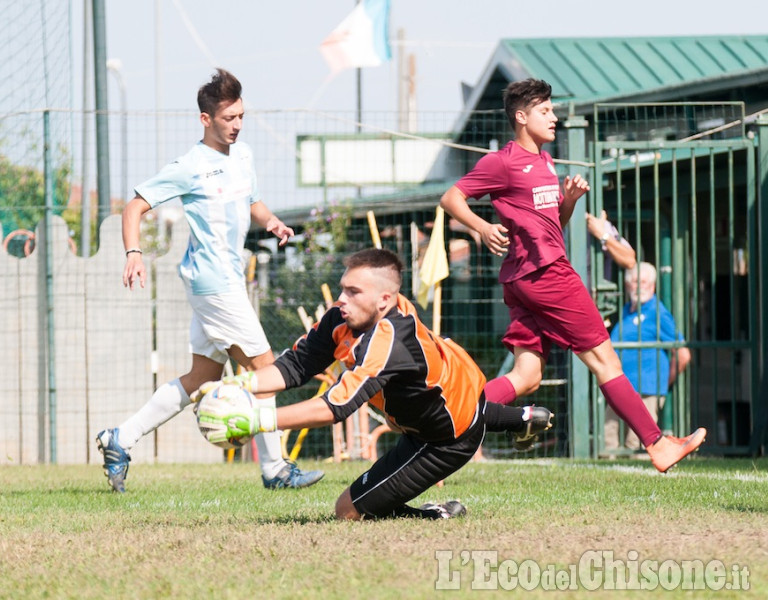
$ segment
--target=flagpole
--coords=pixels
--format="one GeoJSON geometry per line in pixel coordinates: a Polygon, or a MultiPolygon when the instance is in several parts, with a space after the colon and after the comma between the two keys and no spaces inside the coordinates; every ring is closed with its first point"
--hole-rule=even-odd
{"type": "MultiPolygon", "coordinates": [[[[356,120],[357,124],[356,129],[359,134],[362,130],[361,122],[362,124],[362,71],[361,67],[356,67],[356,120]]],[[[354,0],[355,8],[359,5],[362,0],[354,0]]]]}
{"type": "MultiPolygon", "coordinates": [[[[362,133],[362,68],[358,67],[356,69],[356,133],[362,133]]],[[[357,186],[356,191],[357,198],[361,198],[362,194],[362,188],[357,186]]],[[[362,0],[355,0],[355,6],[359,5],[362,0]]]]}
{"type": "Polygon", "coordinates": [[[358,67],[356,70],[356,132],[359,133],[362,131],[362,69],[358,67]]]}
{"type": "MultiPolygon", "coordinates": [[[[362,77],[362,69],[358,67],[356,70],[356,133],[359,134],[362,132],[362,83],[361,85],[362,77]]],[[[359,185],[356,189],[356,195],[359,200],[362,196],[362,189],[359,185]]]]}

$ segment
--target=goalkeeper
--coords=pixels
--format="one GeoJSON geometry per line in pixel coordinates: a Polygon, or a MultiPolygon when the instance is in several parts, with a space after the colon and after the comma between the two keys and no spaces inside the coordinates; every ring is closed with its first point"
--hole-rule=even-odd
{"type": "MultiPolygon", "coordinates": [[[[457,501],[412,507],[405,504],[467,463],[481,446],[488,418],[490,430],[515,430],[527,436],[550,428],[552,413],[543,407],[507,407],[486,405],[483,394],[485,376],[467,353],[455,343],[435,335],[418,319],[414,306],[400,293],[402,264],[397,255],[387,250],[368,249],[346,257],[339,299],[303,338],[268,367],[233,378],[253,393],[275,392],[304,385],[338,359],[347,368],[323,395],[278,409],[260,409],[243,435],[264,431],[326,426],[344,420],[368,401],[383,412],[391,429],[402,433],[395,447],[384,455],[337,498],[336,518],[356,520],[366,517],[396,517],[447,518],[464,514],[467,510],[457,501]]],[[[197,398],[220,383],[212,381],[200,387],[197,398]]]]}

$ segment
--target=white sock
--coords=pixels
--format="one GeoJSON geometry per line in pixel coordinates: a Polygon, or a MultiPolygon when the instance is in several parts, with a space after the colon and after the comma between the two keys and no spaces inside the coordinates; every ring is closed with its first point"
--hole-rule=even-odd
{"type": "MultiPolygon", "coordinates": [[[[255,436],[259,456],[259,460],[262,472],[266,479],[270,479],[274,478],[286,463],[282,455],[281,436],[281,431],[273,431],[259,434],[255,436]]],[[[274,406],[275,399],[274,396],[269,398],[257,399],[257,403],[261,404],[274,406]]]]}
{"type": "Polygon", "coordinates": [[[149,433],[182,411],[190,402],[189,397],[180,383],[180,379],[176,379],[164,384],[157,389],[150,399],[140,410],[119,426],[119,437],[118,442],[124,449],[128,450],[132,448],[140,438],[149,433]]]}

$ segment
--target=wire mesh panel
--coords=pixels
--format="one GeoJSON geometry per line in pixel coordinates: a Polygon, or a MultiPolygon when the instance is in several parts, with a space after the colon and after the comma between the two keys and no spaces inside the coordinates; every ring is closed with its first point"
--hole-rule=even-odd
{"type": "MultiPolygon", "coordinates": [[[[114,425],[140,407],[154,388],[189,368],[187,307],[175,272],[187,235],[174,230],[182,214],[179,202],[170,202],[143,218],[141,243],[158,279],[144,293],[123,294],[120,281],[124,260],[118,226],[113,223],[83,252],[81,231],[97,228],[95,205],[89,214],[80,209],[84,198],[94,199],[93,141],[87,170],[80,150],[93,134],[85,125],[94,115],[76,111],[56,112],[67,124],[52,133],[63,152],[53,154],[54,194],[53,213],[62,217],[69,261],[53,272],[54,293],[69,303],[56,314],[57,334],[52,341],[45,338],[44,272],[37,265],[35,228],[44,211],[41,113],[0,113],[2,132],[27,133],[32,141],[20,155],[0,151],[3,231],[27,229],[9,240],[2,260],[4,276],[17,282],[3,289],[3,329],[11,347],[24,349],[9,360],[16,373],[1,403],[5,426],[18,432],[30,418],[38,423],[22,442],[17,434],[4,433],[5,455],[24,461],[46,460],[48,449],[45,349],[55,346],[62,378],[70,374],[79,394],[68,406],[59,394],[61,426],[71,429],[74,447],[61,449],[62,461],[98,461],[92,439],[94,430],[114,425]],[[115,372],[131,384],[119,400],[109,389],[115,372]],[[126,340],[122,327],[143,332],[126,340]],[[95,297],[108,288],[102,282],[117,286],[111,294],[95,297]]],[[[683,414],[725,434],[723,447],[741,449],[743,399],[754,392],[746,365],[755,360],[748,331],[752,303],[742,310],[743,288],[755,274],[751,256],[749,143],[739,136],[701,142],[659,141],[648,130],[687,125],[680,135],[691,136],[704,125],[738,116],[738,107],[680,107],[641,113],[601,112],[594,158],[599,192],[590,198],[590,211],[606,208],[624,234],[660,269],[660,290],[666,290],[699,365],[684,378],[672,399],[674,430],[683,427],[683,414]],[[623,126],[639,141],[616,138],[623,126]],[[635,120],[638,115],[648,119],[642,132],[635,120]],[[700,398],[691,408],[679,398],[700,398]],[[722,397],[735,399],[722,408],[722,397]]],[[[372,244],[366,213],[373,210],[384,246],[399,253],[406,265],[403,293],[414,299],[419,286],[418,270],[432,230],[440,196],[486,152],[503,146],[510,134],[503,110],[468,113],[419,113],[417,128],[427,142],[441,144],[433,159],[440,166],[422,172],[423,181],[389,179],[385,185],[351,181],[333,186],[299,184],[303,155],[298,139],[353,140],[359,125],[368,141],[380,135],[390,147],[397,136],[395,113],[365,114],[361,127],[352,114],[311,111],[259,111],[248,107],[242,139],[253,146],[261,196],[267,205],[297,231],[297,237],[283,250],[262,231],[254,230],[247,243],[249,292],[276,353],[289,346],[304,332],[299,306],[312,316],[323,303],[322,283],[337,295],[343,255],[372,244]]],[[[510,356],[500,339],[509,322],[497,278],[501,260],[491,255],[476,236],[449,218],[444,229],[451,274],[442,284],[439,330],[465,347],[490,379],[511,368],[510,356]]],[[[132,192],[121,186],[125,173],[132,188],[189,148],[201,136],[198,115],[192,111],[110,114],[111,210],[119,215],[132,192]],[[128,118],[127,137],[122,135],[121,118],[128,118]],[[163,126],[162,146],[157,141],[158,122],[163,126]]],[[[567,455],[572,432],[568,428],[573,402],[590,396],[590,390],[573,389],[567,352],[554,351],[548,361],[541,389],[527,401],[546,406],[557,414],[555,426],[527,456],[567,455]]],[[[197,453],[198,434],[186,437],[192,425],[187,414],[137,446],[136,460],[219,460],[220,456],[197,453]]],[[[333,452],[330,428],[309,432],[300,456],[330,457],[333,452]]],[[[504,435],[489,435],[484,448],[486,456],[519,457],[504,435]]],[[[279,395],[280,404],[304,399],[318,390],[318,384],[279,395]]],[[[568,158],[568,135],[561,135],[551,150],[556,159],[568,158]]],[[[485,198],[472,205],[488,221],[496,221],[493,209],[485,198]]],[[[432,325],[435,315],[434,301],[421,311],[424,322],[432,325]]],[[[622,303],[620,279],[612,288],[614,312],[622,303]]],[[[588,435],[596,436],[600,427],[593,422],[588,435]]],[[[383,436],[380,451],[393,441],[383,436]]],[[[594,255],[595,275],[603,275],[594,255]]]]}
{"type": "MultiPolygon", "coordinates": [[[[416,304],[421,320],[432,328],[438,312],[440,334],[455,340],[467,350],[489,379],[512,368],[510,354],[500,341],[508,323],[508,310],[503,302],[497,279],[501,259],[492,256],[476,239],[450,220],[445,235],[449,255],[450,275],[442,283],[442,301],[438,307],[431,300],[426,309],[416,304]]],[[[323,309],[322,283],[328,284],[335,299],[339,293],[338,281],[343,273],[343,258],[346,254],[372,246],[371,231],[365,215],[350,211],[342,245],[337,252],[307,252],[303,244],[284,253],[270,253],[257,267],[269,273],[255,279],[259,288],[259,313],[268,338],[277,352],[289,347],[304,331],[297,313],[302,306],[310,314],[323,309]]],[[[405,264],[403,293],[414,301],[419,287],[418,270],[431,234],[438,196],[422,207],[407,208],[398,203],[377,204],[374,211],[382,245],[398,254],[405,264]]],[[[510,440],[503,434],[488,434],[483,452],[490,457],[547,456],[567,454],[567,365],[565,353],[554,351],[547,367],[542,388],[533,401],[557,413],[556,427],[545,435],[532,451],[523,455],[514,450],[510,440]]],[[[318,387],[309,385],[306,390],[290,390],[277,396],[280,403],[306,398],[318,387]]],[[[330,449],[330,433],[315,432],[308,444],[319,443],[328,455],[330,449]]],[[[303,236],[317,226],[315,218],[296,226],[303,236]]],[[[493,211],[490,204],[480,204],[476,209],[491,220],[493,211]]],[[[378,450],[382,451],[395,443],[391,437],[381,437],[378,450]]],[[[249,244],[259,252],[259,244],[268,238],[259,233],[249,244]]],[[[377,424],[374,418],[371,423],[372,428],[377,424]]]]}
{"type": "Polygon", "coordinates": [[[71,106],[71,62],[69,48],[70,15],[68,2],[3,2],[4,42],[0,47],[0,79],[3,83],[0,89],[0,219],[4,243],[16,257],[30,251],[34,243],[29,241],[42,215],[45,206],[43,172],[43,110],[50,110],[50,132],[54,198],[53,202],[57,207],[65,208],[68,198],[71,173],[72,141],[69,116],[65,110],[71,106]]]}
{"type": "Polygon", "coordinates": [[[705,138],[709,141],[715,139],[742,139],[745,134],[745,107],[743,102],[707,102],[671,103],[645,103],[619,104],[599,103],[595,105],[593,121],[595,140],[600,142],[641,141],[648,141],[656,143],[668,141],[690,141],[694,139],[705,138]]]}
{"type": "MultiPolygon", "coordinates": [[[[705,451],[730,453],[747,451],[757,374],[756,299],[750,290],[756,278],[755,186],[753,177],[754,143],[743,136],[743,109],[739,103],[660,106],[614,106],[596,118],[596,149],[596,172],[602,184],[594,198],[593,211],[606,210],[623,235],[635,248],[639,259],[653,264],[658,274],[656,289],[658,298],[672,312],[677,328],[693,356],[690,367],[671,388],[660,416],[661,429],[676,435],[687,434],[692,427],[705,426],[711,431],[705,451]],[[712,128],[704,140],[693,139],[706,128],[712,128]],[[664,129],[664,142],[654,136],[664,129]]],[[[615,324],[620,323],[627,308],[622,306],[623,275],[617,273],[616,302],[605,302],[604,276],[599,246],[593,249],[592,264],[596,265],[591,283],[600,304],[614,307],[605,314],[615,324]]],[[[668,354],[681,344],[665,342],[657,334],[646,340],[616,343],[619,352],[653,348],[668,354]]],[[[600,420],[604,410],[599,394],[595,413],[600,420]]],[[[662,374],[666,383],[669,373],[662,374]]]]}

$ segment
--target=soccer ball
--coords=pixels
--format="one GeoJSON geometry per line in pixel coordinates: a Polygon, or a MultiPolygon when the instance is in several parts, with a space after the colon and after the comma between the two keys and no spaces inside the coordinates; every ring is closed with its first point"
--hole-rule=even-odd
{"type": "Polygon", "coordinates": [[[238,385],[234,384],[223,384],[206,393],[194,406],[199,430],[207,441],[223,449],[239,448],[248,443],[252,437],[248,432],[253,429],[254,415],[256,401],[252,394],[238,385]]]}

